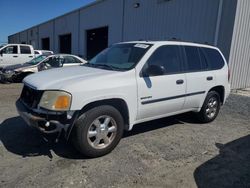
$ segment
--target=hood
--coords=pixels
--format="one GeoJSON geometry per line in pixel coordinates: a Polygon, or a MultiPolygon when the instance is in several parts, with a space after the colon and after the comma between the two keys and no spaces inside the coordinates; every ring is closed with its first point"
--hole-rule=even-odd
{"type": "Polygon", "coordinates": [[[4,67],[4,70],[13,70],[23,68],[29,67],[33,67],[34,66],[27,63],[23,63],[25,64],[19,64],[11,65],[4,67]]]}
{"type": "Polygon", "coordinates": [[[89,80],[95,78],[117,73],[117,71],[113,71],[94,68],[82,66],[71,66],[73,67],[69,67],[57,68],[40,72],[31,75],[27,77],[23,80],[24,83],[38,90],[47,90],[52,89],[54,90],[61,89],[68,86],[80,81],[85,80],[89,80]]]}

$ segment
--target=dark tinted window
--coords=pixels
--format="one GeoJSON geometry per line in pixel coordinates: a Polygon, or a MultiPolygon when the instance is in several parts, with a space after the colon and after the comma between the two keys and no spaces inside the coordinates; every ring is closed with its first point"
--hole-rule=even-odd
{"type": "Polygon", "coordinates": [[[210,69],[214,70],[219,69],[221,69],[224,65],[224,61],[222,57],[218,51],[214,49],[204,48],[202,48],[202,50],[204,53],[206,57],[208,63],[210,67],[210,69]]]}
{"type": "Polygon", "coordinates": [[[199,52],[197,47],[187,46],[184,47],[185,49],[187,60],[188,71],[192,72],[193,71],[198,71],[202,70],[202,66],[201,64],[199,52]]]}
{"type": "Polygon", "coordinates": [[[20,46],[21,52],[21,54],[31,54],[31,51],[29,46],[20,46]]]}
{"type": "Polygon", "coordinates": [[[207,61],[206,57],[203,51],[199,48],[200,59],[202,67],[202,70],[209,70],[209,65],[207,61]]]}
{"type": "Polygon", "coordinates": [[[149,66],[151,65],[155,65],[162,66],[165,70],[165,74],[169,74],[182,72],[181,71],[181,63],[179,53],[179,48],[178,46],[174,46],[168,45],[170,46],[163,46],[157,49],[152,55],[147,62],[148,67],[149,66]]]}

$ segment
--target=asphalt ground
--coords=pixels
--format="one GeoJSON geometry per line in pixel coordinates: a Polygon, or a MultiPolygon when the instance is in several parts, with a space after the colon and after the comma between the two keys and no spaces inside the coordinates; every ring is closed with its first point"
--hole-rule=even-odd
{"type": "Polygon", "coordinates": [[[199,124],[190,113],[136,125],[131,132],[126,132],[123,138],[115,150],[106,156],[94,159],[87,159],[82,156],[69,144],[63,140],[56,144],[45,141],[39,132],[29,127],[25,123],[18,115],[15,108],[15,103],[21,92],[22,84],[0,84],[0,187],[86,187],[205,187],[225,187],[229,188],[250,187],[250,95],[231,94],[216,120],[209,124],[199,124]]]}

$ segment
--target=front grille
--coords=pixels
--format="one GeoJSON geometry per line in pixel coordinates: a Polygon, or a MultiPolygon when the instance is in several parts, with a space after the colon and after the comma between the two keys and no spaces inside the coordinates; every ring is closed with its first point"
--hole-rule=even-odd
{"type": "Polygon", "coordinates": [[[38,105],[42,96],[43,92],[43,91],[33,89],[25,85],[24,85],[21,95],[21,100],[30,108],[37,108],[38,105]]]}

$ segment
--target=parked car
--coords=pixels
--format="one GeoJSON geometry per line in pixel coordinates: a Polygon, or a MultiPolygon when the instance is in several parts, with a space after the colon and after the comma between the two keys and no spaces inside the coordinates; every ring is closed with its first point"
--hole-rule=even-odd
{"type": "Polygon", "coordinates": [[[41,55],[24,64],[20,64],[8,66],[4,68],[0,71],[0,80],[3,82],[18,82],[22,80],[26,76],[39,71],[47,70],[47,69],[63,67],[68,66],[73,66],[80,65],[84,63],[86,63],[86,61],[76,56],[67,54],[57,54],[53,55],[41,55]]]}
{"type": "Polygon", "coordinates": [[[34,50],[32,45],[20,44],[8,44],[0,46],[0,68],[2,68],[9,65],[21,64],[29,61],[35,57],[35,55],[34,50]]]}
{"type": "Polygon", "coordinates": [[[112,151],[119,142],[125,130],[131,130],[135,124],[187,112],[195,112],[201,122],[206,123],[213,121],[217,116],[221,107],[229,95],[230,90],[228,65],[224,57],[218,48],[206,45],[173,41],[157,42],[139,42],[120,43],[113,45],[99,54],[83,66],[45,71],[30,76],[24,79],[24,85],[22,93],[16,104],[19,114],[28,124],[47,134],[54,133],[63,134],[72,140],[76,148],[86,156],[95,157],[104,155],[112,151]]]}
{"type": "Polygon", "coordinates": [[[45,50],[34,50],[35,54],[35,56],[44,55],[51,55],[55,53],[53,51],[45,50]]]}

